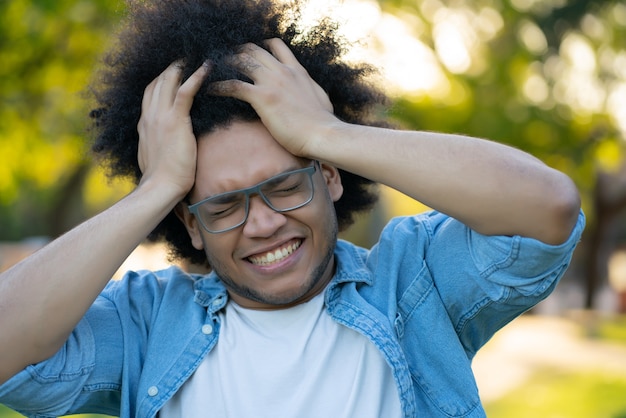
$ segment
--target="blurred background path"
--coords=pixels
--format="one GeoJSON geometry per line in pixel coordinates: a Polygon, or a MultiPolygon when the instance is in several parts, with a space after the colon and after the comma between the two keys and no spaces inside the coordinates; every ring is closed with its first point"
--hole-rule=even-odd
{"type": "MultiPolygon", "coordinates": [[[[545,368],[559,369],[565,372],[603,372],[620,375],[626,378],[626,345],[594,337],[594,327],[598,319],[588,312],[564,317],[525,315],[517,319],[499,332],[476,356],[473,367],[483,402],[488,403],[498,399],[523,385],[538,371],[545,368]]],[[[623,399],[626,407],[626,392],[623,399]]]]}

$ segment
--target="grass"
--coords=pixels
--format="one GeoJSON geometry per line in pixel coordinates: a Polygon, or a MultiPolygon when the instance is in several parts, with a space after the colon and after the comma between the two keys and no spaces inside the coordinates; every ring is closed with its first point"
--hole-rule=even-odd
{"type": "Polygon", "coordinates": [[[626,418],[626,376],[601,372],[565,372],[554,369],[544,369],[531,378],[527,383],[494,402],[484,405],[489,418],[522,418],[530,417],[555,418],[626,418]]]}
{"type": "Polygon", "coordinates": [[[626,345],[626,315],[619,316],[614,316],[600,321],[596,329],[597,337],[603,340],[626,345]]]}
{"type": "MultiPolygon", "coordinates": [[[[559,418],[626,418],[626,376],[623,372],[563,370],[554,368],[542,368],[523,385],[495,401],[484,405],[489,418],[520,418],[524,417],[559,418]]],[[[587,338],[615,345],[626,346],[626,315],[594,316],[589,321],[576,321],[587,324],[581,326],[586,332],[587,338]]]]}
{"type": "MultiPolygon", "coordinates": [[[[24,416],[0,404],[0,418],[22,418],[24,416]]],[[[110,417],[105,415],[87,414],[83,414],[79,415],[73,415],[70,417],[77,418],[106,418],[110,417]]]]}

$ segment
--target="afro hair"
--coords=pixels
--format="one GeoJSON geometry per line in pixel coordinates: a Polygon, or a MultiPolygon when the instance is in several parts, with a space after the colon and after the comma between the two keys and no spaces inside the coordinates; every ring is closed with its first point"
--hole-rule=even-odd
{"type": "MultiPolygon", "coordinates": [[[[112,177],[129,177],[137,184],[142,175],[137,161],[138,139],[137,125],[141,115],[141,103],[145,87],[175,60],[183,63],[183,77],[187,78],[205,61],[211,62],[211,72],[195,97],[191,112],[194,133],[197,137],[238,120],[249,121],[258,120],[257,114],[248,103],[232,98],[212,95],[209,86],[211,82],[245,77],[227,64],[228,58],[244,43],[254,43],[263,47],[263,41],[270,38],[280,38],[286,43],[311,76],[328,94],[337,117],[349,123],[376,126],[388,126],[378,115],[387,103],[387,97],[369,81],[376,69],[366,64],[349,63],[342,59],[350,45],[338,32],[337,24],[328,18],[320,19],[313,27],[303,28],[301,24],[303,4],[297,1],[288,2],[267,0],[159,0],[149,1],[128,0],[127,14],[113,46],[103,58],[102,66],[96,74],[90,90],[95,101],[94,109],[90,113],[93,136],[92,150],[105,166],[112,177]]],[[[341,170],[344,195],[335,204],[339,228],[343,230],[353,223],[355,214],[370,209],[378,198],[370,180],[341,170]]],[[[194,264],[207,265],[205,253],[194,248],[183,224],[172,211],[148,237],[153,240],[163,239],[169,243],[171,257],[186,259],[194,264]]]]}

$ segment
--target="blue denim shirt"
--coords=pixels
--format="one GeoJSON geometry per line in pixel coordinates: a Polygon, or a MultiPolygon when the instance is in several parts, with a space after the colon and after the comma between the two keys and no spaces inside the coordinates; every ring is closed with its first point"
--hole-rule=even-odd
{"type": "MultiPolygon", "coordinates": [[[[378,243],[369,251],[340,240],[336,249],[337,272],[325,294],[326,311],[338,322],[363,334],[377,346],[392,369],[405,417],[485,417],[471,368],[471,361],[476,352],[497,330],[547,296],[565,271],[584,227],[583,212],[568,241],[559,246],[551,246],[529,238],[480,235],[455,220],[435,211],[412,217],[394,219],[385,228],[378,243]]],[[[92,412],[129,417],[153,417],[191,375],[205,356],[216,344],[221,326],[217,313],[227,304],[227,293],[216,275],[192,276],[176,268],[157,272],[130,272],[122,280],[111,282],[94,303],[62,349],[51,359],[27,368],[0,387],[0,401],[28,416],[51,417],[73,413],[92,412]]]]}

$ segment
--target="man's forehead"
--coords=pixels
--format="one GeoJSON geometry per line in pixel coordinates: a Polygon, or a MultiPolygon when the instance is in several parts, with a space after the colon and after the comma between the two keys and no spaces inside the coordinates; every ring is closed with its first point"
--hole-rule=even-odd
{"type": "Polygon", "coordinates": [[[198,157],[195,188],[200,198],[249,187],[283,172],[303,167],[307,164],[308,160],[297,157],[287,151],[277,142],[260,122],[236,122],[226,127],[200,137],[198,143],[198,157]]]}
{"type": "Polygon", "coordinates": [[[216,176],[208,178],[196,178],[196,182],[199,192],[205,191],[202,198],[205,198],[228,192],[238,191],[252,187],[285,173],[302,168],[304,166],[295,159],[292,164],[284,165],[284,169],[279,168],[282,166],[273,165],[267,170],[261,170],[257,172],[246,174],[245,171],[232,177],[228,177],[219,172],[216,176]]]}
{"type": "Polygon", "coordinates": [[[226,159],[235,160],[240,160],[244,157],[253,157],[256,155],[268,158],[297,158],[282,147],[260,121],[247,122],[245,121],[237,121],[225,126],[217,129],[213,131],[199,136],[198,143],[198,148],[203,151],[203,155],[198,156],[208,160],[212,164],[216,164],[226,159]]]}

